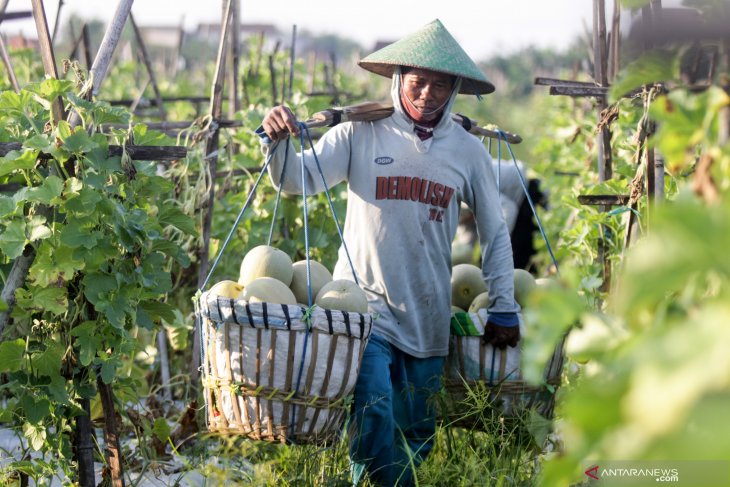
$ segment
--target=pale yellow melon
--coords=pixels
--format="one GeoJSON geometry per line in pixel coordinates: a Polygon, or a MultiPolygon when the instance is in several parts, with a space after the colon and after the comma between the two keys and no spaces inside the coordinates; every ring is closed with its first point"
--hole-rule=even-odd
{"type": "Polygon", "coordinates": [[[453,267],[451,280],[452,294],[451,304],[459,307],[463,309],[468,309],[475,297],[487,290],[480,268],[472,264],[459,264],[453,267]]]}
{"type": "MultiPolygon", "coordinates": [[[[293,275],[291,284],[289,286],[299,303],[308,303],[307,264],[306,259],[293,264],[293,275]]],[[[333,280],[332,275],[325,266],[318,262],[309,260],[311,284],[311,296],[313,301],[321,289],[324,285],[333,280]]]]}
{"type": "Polygon", "coordinates": [[[457,313],[463,313],[467,312],[463,309],[457,306],[452,305],[451,308],[451,312],[452,314],[457,313]]]}
{"type": "Polygon", "coordinates": [[[515,299],[520,306],[524,306],[527,300],[527,297],[537,286],[533,275],[524,269],[514,269],[514,295],[515,299]]]}
{"type": "Polygon", "coordinates": [[[356,284],[352,281],[344,279],[338,279],[325,284],[320,290],[316,298],[315,303],[322,308],[338,310],[349,312],[367,313],[368,307],[367,297],[364,291],[356,284]]]}
{"type": "Polygon", "coordinates": [[[248,283],[241,294],[240,298],[250,302],[262,302],[278,304],[295,305],[297,301],[290,289],[279,280],[271,277],[260,277],[248,283]]]}
{"type": "Polygon", "coordinates": [[[243,286],[235,281],[231,280],[222,280],[214,285],[210,290],[208,294],[216,295],[233,299],[237,298],[243,289],[243,286]]]}
{"type": "Polygon", "coordinates": [[[480,309],[487,309],[489,305],[489,295],[487,291],[485,291],[476,296],[472,302],[468,310],[469,312],[476,313],[480,309]]]}
{"type": "Polygon", "coordinates": [[[262,277],[268,277],[277,279],[288,287],[291,283],[293,275],[293,266],[291,258],[283,251],[267,245],[260,245],[250,250],[243,259],[240,269],[239,284],[246,286],[255,279],[262,277]]]}

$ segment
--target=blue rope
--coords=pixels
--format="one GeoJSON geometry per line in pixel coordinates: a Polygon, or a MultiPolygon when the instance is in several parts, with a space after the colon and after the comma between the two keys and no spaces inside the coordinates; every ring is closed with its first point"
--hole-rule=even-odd
{"type": "MultiPolygon", "coordinates": [[[[304,320],[306,325],[305,336],[299,370],[295,387],[294,398],[298,393],[300,388],[305,362],[311,322],[310,313],[312,309],[311,277],[310,270],[310,257],[309,246],[308,223],[307,189],[306,180],[305,151],[304,130],[301,128],[306,126],[300,122],[300,150],[301,172],[303,207],[304,235],[305,245],[306,267],[308,302],[309,310],[305,315],[304,320]]],[[[292,417],[290,425],[290,431],[294,431],[296,420],[297,405],[293,403],[292,408],[292,417]]],[[[309,138],[310,145],[314,154],[315,152],[311,142],[311,138],[309,138]]]]}
{"type": "Polygon", "coordinates": [[[308,127],[304,124],[300,122],[300,131],[306,133],[309,143],[312,148],[312,153],[324,186],[326,195],[330,209],[334,219],[338,233],[347,257],[351,270],[352,270],[354,282],[359,285],[359,283],[350,255],[349,251],[345,242],[340,224],[334,207],[332,201],[329,189],[316,153],[313,146],[310,132],[308,127]]]}
{"type": "MultiPolygon", "coordinates": [[[[263,167],[235,221],[234,224],[224,242],[205,280],[199,290],[201,291],[206,288],[207,284],[219,262],[236,229],[240,222],[245,211],[250,204],[255,194],[257,188],[278,146],[278,140],[268,153],[267,158],[263,167]]],[[[210,202],[212,205],[214,202],[210,202]]]]}
{"type": "Polygon", "coordinates": [[[267,242],[267,245],[271,246],[272,241],[273,237],[273,233],[279,206],[281,198],[281,194],[285,179],[286,171],[287,160],[289,151],[289,144],[287,138],[284,161],[281,175],[279,183],[279,187],[277,193],[277,197],[275,202],[270,229],[267,242]]]}
{"type": "Polygon", "coordinates": [[[497,145],[497,186],[498,192],[501,196],[500,188],[501,176],[501,146],[502,148],[501,138],[500,138],[497,145]]]}
{"type": "Polygon", "coordinates": [[[526,183],[510,144],[507,139],[505,132],[498,129],[497,131],[499,135],[500,141],[503,139],[507,147],[520,179],[521,184],[532,212],[536,220],[538,227],[545,242],[557,274],[560,275],[559,267],[548,239],[531,197],[526,183]]]}

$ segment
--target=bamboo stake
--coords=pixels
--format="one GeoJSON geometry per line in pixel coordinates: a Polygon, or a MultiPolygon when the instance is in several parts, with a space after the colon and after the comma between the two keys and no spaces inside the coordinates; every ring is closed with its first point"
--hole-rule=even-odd
{"type": "Polygon", "coordinates": [[[92,76],[93,86],[92,96],[97,96],[102,82],[105,78],[113,55],[122,33],[126,20],[129,16],[131,9],[134,0],[119,0],[114,16],[106,31],[90,71],[92,76]]]}
{"type": "Polygon", "coordinates": [[[7,72],[8,78],[16,93],[20,93],[20,87],[8,52],[2,35],[0,35],[0,53],[2,60],[7,72]]]}
{"type": "Polygon", "coordinates": [[[106,458],[110,467],[113,487],[124,487],[123,469],[123,465],[119,443],[119,438],[116,426],[116,416],[114,404],[114,397],[111,385],[104,383],[99,372],[97,375],[97,389],[98,389],[104,414],[104,435],[106,447],[106,458]]]}
{"type": "Polygon", "coordinates": [[[59,26],[59,22],[61,15],[61,11],[64,4],[64,0],[58,0],[58,9],[56,15],[56,17],[54,23],[54,27],[51,39],[52,45],[53,43],[54,45],[59,26]]]}
{"type": "MultiPolygon", "coordinates": [[[[42,0],[31,0],[33,9],[33,13],[36,25],[38,37],[44,69],[47,76],[58,79],[58,75],[51,37],[48,28],[47,20],[42,0]]],[[[60,97],[58,97],[52,103],[52,107],[53,123],[56,124],[65,118],[65,111],[60,97]]]]}
{"type": "Polygon", "coordinates": [[[288,99],[291,100],[293,93],[294,72],[295,68],[296,37],[297,31],[297,27],[295,23],[292,28],[292,36],[290,54],[289,72],[288,99]]]}
{"type": "Polygon", "coordinates": [[[240,70],[240,56],[241,52],[240,39],[240,0],[234,0],[232,7],[232,19],[231,46],[231,53],[232,63],[229,82],[229,118],[234,118],[236,113],[240,110],[240,103],[238,77],[240,70]]]}
{"type": "Polygon", "coordinates": [[[94,433],[93,426],[91,421],[90,402],[89,398],[81,398],[80,403],[82,410],[86,413],[76,416],[75,421],[76,424],[74,441],[75,455],[78,461],[78,482],[81,487],[91,487],[95,486],[95,472],[93,458],[95,441],[93,441],[94,433]]]}
{"type": "MultiPolygon", "coordinates": [[[[219,129],[216,129],[208,140],[206,150],[208,165],[209,188],[207,209],[204,216],[202,234],[203,246],[201,250],[198,277],[198,289],[202,286],[207,276],[209,265],[209,255],[210,237],[215,196],[215,176],[217,171],[217,153],[219,146],[219,129]]],[[[216,72],[211,90],[210,117],[213,121],[220,119],[222,110],[223,87],[225,76],[226,47],[231,15],[232,0],[227,0],[222,24],[221,37],[218,50],[216,72]]],[[[191,364],[191,383],[196,391],[199,377],[200,353],[193,353],[191,364]]],[[[201,337],[199,331],[196,326],[193,335],[193,351],[199,350],[201,337]]]]}
{"type": "Polygon", "coordinates": [[[166,118],[166,113],[162,98],[150,60],[145,44],[140,31],[135,21],[132,13],[130,11],[129,15],[129,19],[134,31],[135,37],[137,41],[144,64],[148,74],[149,80],[152,86],[159,113],[159,117],[164,121],[166,118]]]}

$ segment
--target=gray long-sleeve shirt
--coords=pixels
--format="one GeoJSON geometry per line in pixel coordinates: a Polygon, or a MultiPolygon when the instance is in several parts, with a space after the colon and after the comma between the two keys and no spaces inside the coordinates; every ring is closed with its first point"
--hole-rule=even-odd
{"type": "MultiPolygon", "coordinates": [[[[481,142],[454,123],[446,113],[435,129],[432,138],[422,141],[414,134],[412,121],[403,113],[397,98],[398,80],[394,79],[393,87],[395,110],[392,116],[373,122],[347,122],[330,129],[314,146],[329,188],[342,181],[348,181],[348,199],[343,234],[360,286],[367,293],[370,311],[378,313],[373,330],[403,351],[416,357],[447,356],[451,309],[451,244],[457,228],[460,202],[464,201],[474,212],[482,251],[483,273],[490,295],[490,313],[516,313],[520,310],[513,297],[513,269],[510,239],[501,211],[499,197],[489,155],[481,142]]],[[[290,147],[282,191],[302,194],[300,155],[290,147]]],[[[307,194],[323,191],[324,187],[311,150],[304,152],[307,194]]],[[[285,147],[280,147],[272,157],[269,172],[273,183],[278,187],[284,162],[285,147]]],[[[335,279],[354,279],[342,246],[333,275],[335,279]]],[[[270,144],[264,143],[267,152],[270,144]]]]}

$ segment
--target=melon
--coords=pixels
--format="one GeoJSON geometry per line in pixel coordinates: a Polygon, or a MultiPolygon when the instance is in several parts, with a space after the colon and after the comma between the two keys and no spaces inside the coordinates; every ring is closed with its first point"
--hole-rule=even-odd
{"type": "Polygon", "coordinates": [[[545,278],[539,278],[535,280],[535,283],[538,288],[545,289],[560,289],[561,287],[558,281],[552,278],[547,277],[545,278]]]}
{"type": "Polygon", "coordinates": [[[279,280],[271,277],[260,277],[247,284],[241,293],[240,298],[250,302],[262,302],[278,304],[295,305],[297,304],[296,298],[290,289],[279,280]]]}
{"type": "MultiPolygon", "coordinates": [[[[307,276],[307,260],[302,260],[293,264],[293,275],[290,287],[296,298],[298,303],[308,303],[309,299],[307,276]]],[[[311,295],[313,301],[322,287],[333,280],[332,274],[325,266],[318,262],[311,260],[309,261],[311,284],[311,295]]]]}
{"type": "Polygon", "coordinates": [[[487,291],[481,293],[475,297],[470,306],[468,310],[470,312],[476,313],[480,309],[487,309],[489,305],[489,295],[487,291]]]}
{"type": "Polygon", "coordinates": [[[459,313],[463,313],[467,312],[463,309],[457,306],[452,305],[451,308],[451,312],[452,314],[459,313]]]}
{"type": "Polygon", "coordinates": [[[368,307],[367,297],[365,293],[357,284],[352,281],[344,279],[338,279],[325,284],[320,290],[316,297],[315,304],[323,308],[338,310],[349,312],[367,313],[368,307]]]}
{"type": "Polygon", "coordinates": [[[525,270],[519,268],[514,270],[514,295],[515,299],[520,306],[524,306],[528,296],[536,287],[536,281],[532,274],[525,270]]]}
{"type": "Polygon", "coordinates": [[[244,287],[235,281],[231,280],[222,280],[214,285],[210,290],[208,294],[216,295],[233,299],[237,298],[240,294],[244,287]]]}
{"type": "Polygon", "coordinates": [[[452,245],[451,255],[452,265],[456,265],[466,263],[471,263],[473,255],[473,247],[467,243],[455,242],[452,245]]]}
{"type": "Polygon", "coordinates": [[[452,297],[451,304],[464,309],[468,309],[475,297],[487,290],[482,274],[481,269],[472,264],[465,263],[454,266],[452,270],[451,284],[452,290],[452,297]]]}
{"type": "Polygon", "coordinates": [[[293,275],[293,266],[291,258],[283,251],[267,245],[260,245],[250,250],[245,256],[240,267],[240,274],[238,282],[245,287],[254,280],[261,277],[268,277],[277,279],[288,287],[291,283],[293,275]]]}

